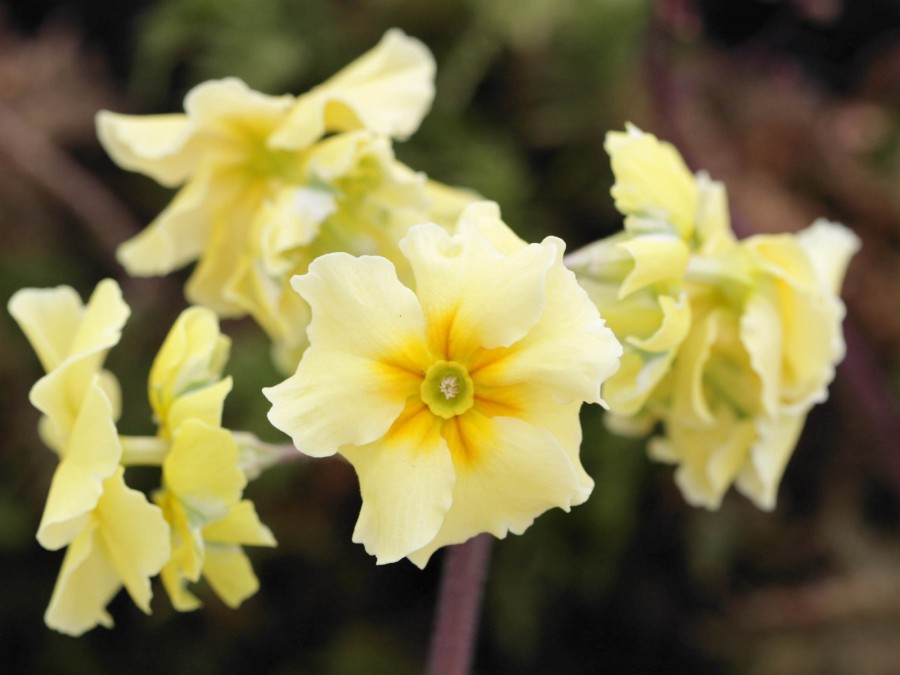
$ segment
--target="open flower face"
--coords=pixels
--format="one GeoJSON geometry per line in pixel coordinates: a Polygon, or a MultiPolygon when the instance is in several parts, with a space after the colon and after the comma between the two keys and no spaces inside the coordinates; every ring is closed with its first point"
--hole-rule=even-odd
{"type": "Polygon", "coordinates": [[[404,138],[416,130],[433,97],[434,62],[425,45],[392,29],[374,49],[319,86],[298,97],[288,96],[272,97],[251,90],[242,82],[233,78],[199,84],[185,97],[185,114],[130,116],[103,111],[97,117],[98,135],[113,159],[125,168],[141,172],[168,186],[184,185],[173,201],[148,228],[120,248],[119,259],[130,273],[140,275],[164,274],[197,259],[201,260],[188,285],[189,298],[226,316],[244,312],[224,291],[247,245],[247,228],[259,209],[287,185],[302,186],[305,152],[327,133],[364,129],[391,137],[404,138]]]}
{"type": "Polygon", "coordinates": [[[313,261],[308,274],[294,279],[294,286],[311,307],[310,344],[293,376],[264,392],[273,404],[269,417],[274,425],[289,434],[300,451],[316,457],[342,453],[354,466],[360,478],[363,505],[353,537],[383,564],[407,557],[422,567],[436,549],[487,531],[499,537],[524,531],[540,513],[555,506],[567,509],[586,500],[593,486],[577,457],[581,436],[578,414],[582,402],[600,402],[600,383],[617,368],[621,348],[582,289],[562,263],[563,242],[550,236],[540,244],[525,245],[501,221],[495,204],[473,203],[461,216],[456,237],[434,224],[415,225],[400,245],[412,269],[414,290],[399,282],[394,266],[383,258],[329,254],[313,261]]]}

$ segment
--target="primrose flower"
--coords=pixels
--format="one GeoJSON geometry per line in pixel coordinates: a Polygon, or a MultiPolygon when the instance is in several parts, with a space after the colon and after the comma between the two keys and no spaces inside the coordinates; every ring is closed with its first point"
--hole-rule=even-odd
{"type": "Polygon", "coordinates": [[[845,312],[838,294],[847,263],[859,244],[855,236],[840,225],[820,220],[801,234],[754,237],[738,242],[731,230],[724,187],[702,173],[692,177],[676,149],[630,125],[626,133],[610,132],[606,145],[617,181],[611,192],[626,221],[624,231],[576,251],[566,261],[625,347],[621,369],[604,384],[603,394],[611,409],[610,426],[624,432],[647,433],[661,420],[666,431],[649,442],[651,456],[679,465],[675,478],[688,502],[715,509],[732,483],[763,509],[774,508],[778,485],[810,406],[827,398],[827,387],[845,350],[840,325],[845,312]]]}
{"type": "Polygon", "coordinates": [[[435,224],[414,225],[399,246],[412,271],[413,288],[401,284],[394,265],[384,258],[331,253],[313,261],[307,274],[293,279],[293,285],[311,307],[310,344],[292,377],[263,392],[273,404],[268,417],[304,453],[321,458],[339,452],[357,469],[364,503],[353,535],[380,564],[406,557],[422,568],[436,549],[487,531],[502,539],[509,532],[522,533],[540,513],[555,506],[566,509],[585,501],[594,486],[577,456],[582,435],[578,415],[582,402],[600,402],[600,383],[617,368],[621,348],[572,274],[562,265],[563,242],[553,237],[527,246],[501,221],[496,204],[481,202],[465,208],[453,236],[435,224]]]}
{"type": "Polygon", "coordinates": [[[196,609],[201,604],[186,588],[188,582],[197,582],[202,574],[228,606],[235,607],[257,590],[258,583],[241,545],[276,545],[271,532],[260,523],[252,503],[239,498],[248,480],[240,465],[241,455],[237,441],[231,432],[220,427],[224,400],[231,388],[231,378],[221,378],[231,342],[220,331],[216,315],[207,308],[191,307],[181,313],[168,334],[152,366],[149,381],[149,396],[159,428],[159,436],[171,443],[162,463],[163,487],[153,496],[171,527],[172,556],[162,569],[162,579],[174,607],[182,612],[196,609]]]}
{"type": "Polygon", "coordinates": [[[97,118],[98,137],[113,159],[125,168],[144,173],[166,186],[183,186],[173,201],[146,230],[119,248],[119,260],[134,275],[162,275],[200,258],[200,262],[188,285],[188,296],[195,302],[209,307],[223,315],[240,315],[244,309],[224,291],[247,243],[247,227],[264,205],[287,186],[303,187],[310,177],[304,167],[307,151],[327,133],[364,129],[390,137],[405,138],[417,128],[433,97],[434,62],[425,45],[392,29],[374,49],[319,86],[300,96],[269,96],[250,90],[242,81],[232,78],[202,83],[186,94],[184,114],[133,116],[102,111],[97,118]]]}

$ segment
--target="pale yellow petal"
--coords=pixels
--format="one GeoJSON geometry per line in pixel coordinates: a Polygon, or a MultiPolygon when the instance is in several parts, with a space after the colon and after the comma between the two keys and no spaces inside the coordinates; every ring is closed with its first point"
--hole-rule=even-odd
{"type": "Polygon", "coordinates": [[[740,335],[741,341],[749,356],[751,365],[761,381],[762,408],[769,417],[776,416],[780,402],[782,383],[783,331],[781,318],[776,307],[770,299],[760,294],[753,294],[747,301],[740,319],[740,335]]]}
{"type": "Polygon", "coordinates": [[[861,241],[853,232],[840,224],[822,219],[818,219],[813,224],[796,235],[796,241],[806,252],[814,268],[822,290],[835,296],[839,293],[849,261],[861,246],[861,241]]]}
{"type": "Polygon", "coordinates": [[[152,595],[149,578],[159,572],[170,557],[170,531],[161,511],[157,506],[150,504],[141,492],[128,488],[124,481],[124,470],[120,467],[103,485],[104,492],[97,506],[96,516],[100,523],[99,536],[116,572],[135,604],[146,613],[150,612],[149,602],[152,595]]]}
{"type": "Polygon", "coordinates": [[[48,607],[44,616],[45,623],[51,628],[67,635],[78,636],[99,625],[109,628],[113,626],[112,618],[105,608],[121,587],[121,583],[110,561],[104,553],[103,545],[98,535],[98,523],[92,520],[71,544],[67,551],[48,607]]]}
{"type": "Polygon", "coordinates": [[[161,571],[160,576],[173,608],[181,612],[195,611],[202,606],[201,601],[192,593],[187,588],[187,579],[178,566],[174,561],[170,561],[161,571]]]}
{"type": "Polygon", "coordinates": [[[231,508],[226,517],[203,528],[203,537],[208,543],[233,544],[265,546],[276,546],[276,541],[269,528],[262,524],[251,501],[243,500],[231,508]]]}
{"type": "Polygon", "coordinates": [[[206,168],[196,173],[176,195],[172,202],[142,231],[119,246],[116,253],[117,259],[130,274],[136,276],[165,275],[199,258],[208,244],[215,206],[223,200],[217,194],[216,174],[206,168]]]}
{"type": "Polygon", "coordinates": [[[802,415],[783,414],[774,419],[760,418],[756,421],[757,439],[750,449],[750,458],[737,478],[736,487],[761,509],[769,511],[775,508],[778,488],[785,469],[800,436],[806,416],[802,415]]]}
{"type": "Polygon", "coordinates": [[[403,140],[413,133],[430,107],[434,96],[434,61],[428,49],[419,41],[409,37],[397,29],[389,30],[376,47],[346,67],[324,83],[298,98],[286,122],[270,139],[270,145],[290,149],[305,148],[324,135],[325,131],[345,131],[362,128],[403,140]]]}
{"type": "Polygon", "coordinates": [[[176,114],[141,116],[119,114],[103,110],[96,115],[96,123],[98,138],[110,157],[122,168],[148,175],[161,184],[170,187],[182,183],[195,169],[201,157],[189,143],[195,129],[185,114],[176,114]]]}
{"type": "Polygon", "coordinates": [[[723,317],[715,311],[694,323],[679,353],[677,365],[674,374],[674,392],[672,406],[672,414],[686,423],[714,424],[714,418],[707,401],[704,389],[704,370],[710,358],[712,347],[719,335],[723,317]]]}
{"type": "Polygon", "coordinates": [[[629,125],[626,133],[618,132],[609,132],[606,137],[605,148],[609,155],[616,180],[611,192],[618,210],[624,214],[644,217],[672,224],[676,234],[686,241],[692,236],[698,201],[697,189],[693,177],[677,150],[668,143],[659,141],[656,137],[629,125]]]}
{"type": "Polygon", "coordinates": [[[718,253],[736,245],[736,238],[731,228],[726,191],[724,185],[720,182],[711,180],[707,173],[700,171],[696,176],[696,183],[698,194],[698,204],[696,218],[696,230],[695,235],[698,241],[698,249],[700,253],[707,254],[718,253]]]}
{"type": "Polygon", "coordinates": [[[310,265],[308,274],[292,278],[292,285],[311,307],[312,317],[307,333],[312,344],[326,347],[330,351],[341,352],[415,371],[422,369],[425,328],[424,317],[415,294],[399,282],[393,265],[384,258],[368,257],[355,258],[345,253],[331,253],[318,258],[310,265]]]}
{"type": "Polygon", "coordinates": [[[656,283],[667,281],[679,282],[683,279],[688,263],[690,252],[686,244],[679,238],[665,234],[647,234],[619,243],[618,246],[627,251],[634,261],[634,267],[623,281],[619,291],[619,297],[624,298],[634,292],[656,283]]]}
{"type": "Polygon", "coordinates": [[[212,426],[219,426],[221,422],[222,412],[225,399],[232,388],[232,377],[227,377],[212,385],[203,387],[178,397],[170,407],[165,420],[165,428],[167,432],[176,430],[188,420],[197,420],[212,426]]]}
{"type": "MultiPolygon", "coordinates": [[[[546,303],[539,319],[523,338],[503,353],[489,355],[486,365],[478,364],[471,370],[477,384],[493,386],[518,382],[547,389],[559,403],[567,404],[576,401],[602,403],[601,384],[618,369],[622,348],[612,331],[607,327],[587,293],[579,285],[574,274],[563,265],[564,243],[551,236],[540,245],[553,252],[554,260],[546,275],[544,291],[546,303]]],[[[491,294],[486,294],[489,302],[495,301],[491,294]]]]}
{"type": "Polygon", "coordinates": [[[191,527],[198,527],[226,517],[231,507],[237,503],[246,484],[246,479],[238,464],[238,448],[229,431],[211,426],[191,418],[175,430],[173,444],[163,464],[163,481],[166,489],[175,495],[187,512],[191,527]]]}
{"type": "Polygon", "coordinates": [[[118,467],[122,451],[116,427],[112,420],[112,411],[109,401],[95,379],[87,391],[60,464],[54,475],[37,535],[37,539],[46,549],[55,550],[71,542],[83,529],[87,520],[97,504],[103,491],[103,483],[118,467]]]}
{"type": "Polygon", "coordinates": [[[209,545],[204,563],[203,574],[209,584],[226,605],[232,608],[236,608],[246,599],[256,593],[259,587],[258,580],[246,555],[238,546],[223,546],[209,545]]]}
{"type": "Polygon", "coordinates": [[[121,292],[115,281],[108,279],[100,282],[91,297],[74,331],[69,337],[68,352],[64,361],[35,384],[30,393],[30,399],[33,405],[48,417],[53,428],[52,434],[61,444],[65,443],[80,409],[86,391],[99,371],[108,350],[119,341],[121,330],[131,311],[122,299],[121,292]]]}
{"type": "Polygon", "coordinates": [[[534,327],[546,307],[546,275],[557,256],[557,248],[552,244],[532,244],[506,256],[496,249],[475,223],[462,219],[459,226],[459,234],[453,237],[437,225],[427,224],[414,226],[400,244],[412,267],[416,282],[416,294],[427,317],[430,349],[446,360],[466,361],[478,347],[488,348],[507,347],[523,337],[534,327]]]}
{"type": "Polygon", "coordinates": [[[488,532],[499,538],[504,538],[508,532],[520,534],[531,525],[536,517],[550,508],[559,507],[568,511],[571,506],[584,500],[583,487],[569,457],[551,433],[518,419],[499,417],[491,419],[475,414],[466,414],[461,436],[448,438],[457,471],[452,504],[435,539],[407,557],[415,564],[422,568],[436,549],[446,545],[460,543],[482,532],[488,532]],[[456,447],[461,443],[470,447],[456,447]]]}
{"type": "Polygon", "coordinates": [[[268,419],[275,427],[289,435],[297,448],[305,454],[317,457],[332,455],[345,445],[365,445],[382,437],[401,413],[409,396],[417,393],[422,376],[394,366],[314,344],[304,354],[295,374],[274,387],[263,389],[263,393],[273,405],[268,414],[268,419]]]}
{"type": "Polygon", "coordinates": [[[221,142],[223,136],[263,139],[279,124],[283,122],[296,99],[290,95],[272,96],[252,90],[239,78],[230,77],[207,81],[196,86],[186,95],[184,105],[186,113],[198,131],[217,134],[220,142],[214,146],[218,155],[216,159],[231,159],[242,155],[240,148],[228,143],[221,142]],[[233,146],[234,157],[227,154],[229,145],[233,146]]]}
{"type": "Polygon", "coordinates": [[[454,468],[446,442],[440,435],[440,422],[423,403],[412,403],[384,438],[366,446],[342,449],[342,453],[353,465],[358,475],[362,497],[362,507],[353,535],[353,542],[364,544],[367,552],[376,557],[378,565],[395,562],[432,540],[440,528],[442,520],[450,507],[454,481],[454,468]]]}
{"type": "Polygon", "coordinates": [[[11,298],[8,304],[8,310],[20,327],[37,355],[46,373],[60,366],[69,353],[72,338],[83,315],[84,309],[81,299],[70,286],[60,286],[52,289],[35,289],[29,288],[18,290],[11,298]]]}

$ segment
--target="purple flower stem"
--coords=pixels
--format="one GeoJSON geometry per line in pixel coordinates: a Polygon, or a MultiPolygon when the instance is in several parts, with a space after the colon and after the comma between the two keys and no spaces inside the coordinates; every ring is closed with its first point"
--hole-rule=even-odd
{"type": "Polygon", "coordinates": [[[445,557],[426,672],[430,675],[467,675],[470,670],[478,627],[485,579],[490,558],[492,538],[489,534],[481,534],[464,543],[450,547],[445,557]]]}

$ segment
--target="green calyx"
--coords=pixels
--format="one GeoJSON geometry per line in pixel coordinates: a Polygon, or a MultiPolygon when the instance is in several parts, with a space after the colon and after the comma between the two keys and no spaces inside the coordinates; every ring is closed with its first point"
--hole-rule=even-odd
{"type": "Polygon", "coordinates": [[[474,385],[466,369],[457,363],[445,361],[436,361],[428,370],[420,388],[422,400],[428,405],[432,413],[445,419],[449,419],[462,414],[472,407],[474,400],[474,385]]]}

